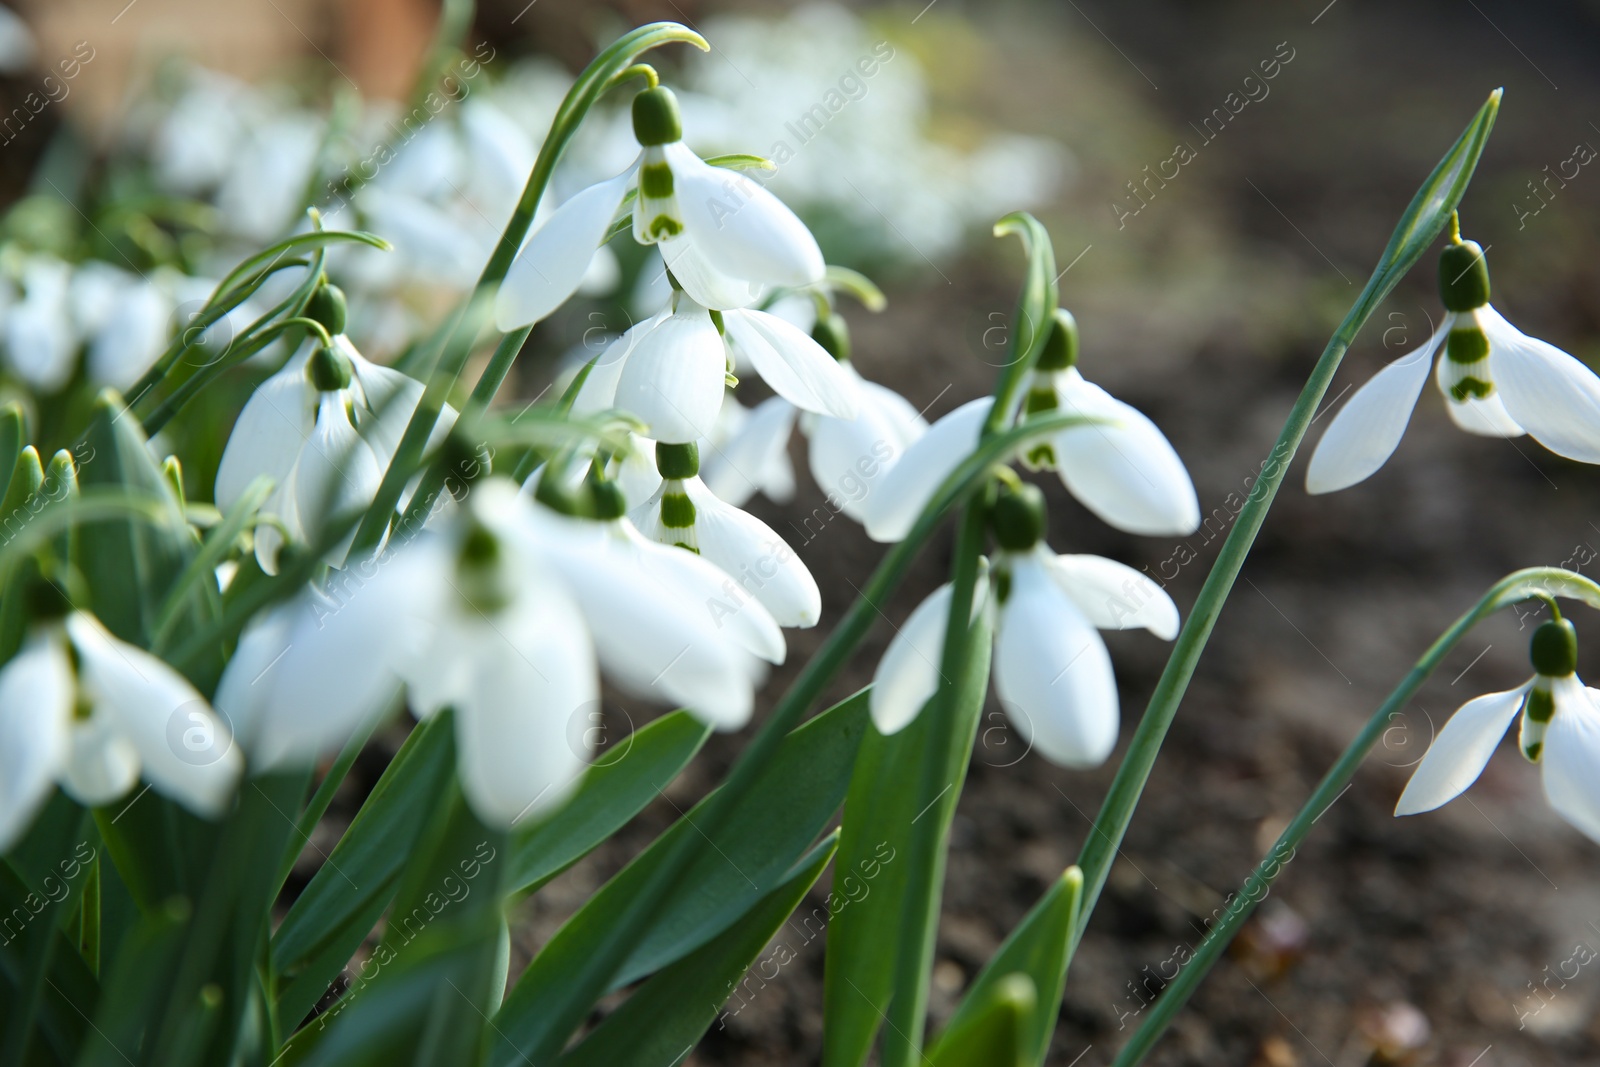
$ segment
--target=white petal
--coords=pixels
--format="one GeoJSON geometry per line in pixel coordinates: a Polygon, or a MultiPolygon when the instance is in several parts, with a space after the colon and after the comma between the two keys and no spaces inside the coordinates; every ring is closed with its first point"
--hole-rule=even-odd
{"type": "Polygon", "coordinates": [[[695,441],[712,433],[725,390],[726,349],[706,310],[686,301],[683,307],[644,336],[626,361],[616,386],[616,405],[647,423],[652,439],[677,443],[695,441]]]}
{"type": "Polygon", "coordinates": [[[997,624],[993,668],[997,696],[1020,732],[1047,759],[1067,768],[1095,767],[1104,762],[1114,748],[1119,728],[1118,692],[1109,656],[1096,628],[1045,572],[1038,555],[1013,557],[1009,597],[1000,608],[997,624]]]}
{"type": "Polygon", "coordinates": [[[621,174],[583,190],[558,207],[527,240],[512,263],[497,295],[495,311],[496,325],[501,332],[509,332],[547,317],[577,290],[634,176],[632,166],[621,174]]]}
{"type": "Polygon", "coordinates": [[[707,618],[725,639],[772,664],[781,665],[786,657],[786,644],[775,619],[760,602],[746,595],[725,571],[695,554],[646,539],[625,520],[621,521],[629,549],[633,552],[635,568],[647,578],[656,582],[665,590],[676,591],[686,611],[704,610],[707,618]]]}
{"type": "Polygon", "coordinates": [[[749,655],[717,628],[709,611],[699,602],[686,600],[681,591],[644,574],[630,542],[594,523],[557,516],[546,509],[535,509],[530,549],[546,556],[585,616],[602,670],[617,686],[633,696],[686,707],[720,730],[738,729],[748,721],[753,707],[754,681],[749,655]]]}
{"type": "Polygon", "coordinates": [[[305,376],[305,356],[295,358],[257,387],[243,408],[230,435],[216,475],[214,500],[222,511],[230,510],[253,479],[265,473],[281,489],[315,423],[316,395],[305,376]]]}
{"type": "Polygon", "coordinates": [[[872,491],[907,448],[927,431],[927,424],[911,404],[892,391],[871,381],[860,380],[863,401],[856,418],[849,420],[819,417],[809,426],[809,469],[830,505],[859,522],[864,521],[872,491]]]}
{"type": "Polygon", "coordinates": [[[963,405],[941,418],[917,441],[911,445],[883,477],[865,506],[865,526],[869,537],[878,542],[897,542],[909,533],[917,518],[944,481],[976,448],[980,432],[992,405],[992,398],[982,398],[963,405]]]}
{"type": "MultiPolygon", "coordinates": [[[[334,339],[351,363],[352,376],[360,386],[360,394],[364,401],[358,412],[358,430],[371,446],[380,467],[386,469],[396,452],[409,422],[425,390],[422,383],[397,370],[373,363],[360,355],[342,334],[334,339]]],[[[441,414],[430,436],[428,447],[432,447],[441,441],[454,421],[455,411],[447,407],[441,414]]]]}
{"type": "Polygon", "coordinates": [[[1600,691],[1585,688],[1573,678],[1560,680],[1572,683],[1566,690],[1552,689],[1557,706],[1546,735],[1542,760],[1544,789],[1549,803],[1565,820],[1596,842],[1600,842],[1600,704],[1600,691]]]}
{"type": "Polygon", "coordinates": [[[685,482],[687,494],[696,507],[695,531],[701,556],[731,576],[742,593],[754,596],[781,627],[812,627],[820,620],[821,594],[812,575],[791,547],[763,521],[717,498],[698,477],[685,482]]]}
{"type": "Polygon", "coordinates": [[[607,410],[616,406],[616,388],[627,360],[638,347],[642,340],[670,316],[670,312],[665,309],[632,326],[620,336],[611,341],[599,355],[573,402],[572,413],[579,416],[607,410]]]}
{"type": "Polygon", "coordinates": [[[793,287],[821,280],[826,265],[813,235],[790,209],[759,185],[738,172],[706,164],[681,142],[665,146],[665,154],[673,172],[676,196],[686,235],[698,248],[712,267],[733,277],[793,287]]]}
{"type": "Polygon", "coordinates": [[[1600,463],[1600,377],[1576,358],[1546,342],[1522,334],[1489,306],[1481,310],[1478,318],[1490,342],[1490,364],[1498,392],[1510,417],[1550,451],[1583,463],[1600,463]]]}
{"type": "MultiPolygon", "coordinates": [[[[293,503],[305,536],[310,540],[319,539],[331,521],[345,517],[372,504],[383,475],[370,446],[366,444],[348,420],[342,394],[328,393],[323,396],[316,424],[292,475],[293,503]]],[[[353,526],[342,540],[327,552],[324,558],[332,566],[342,566],[356,531],[353,526]]]]}
{"type": "Polygon", "coordinates": [[[108,805],[129,793],[139,781],[140,756],[132,742],[118,730],[112,716],[100,709],[85,719],[74,718],[69,728],[69,750],[61,776],[61,785],[66,793],[81,804],[92,807],[108,805]]]}
{"type": "Polygon", "coordinates": [[[575,606],[560,588],[543,582],[537,590],[518,591],[513,607],[490,618],[466,619],[473,650],[466,688],[456,704],[456,730],[461,787],[479,818],[506,829],[535,812],[549,809],[567,797],[587,761],[588,714],[599,705],[599,686],[593,646],[575,606]]]}
{"type": "Polygon", "coordinates": [[[1334,417],[1314,451],[1306,475],[1306,490],[1313,495],[1335,491],[1361,482],[1377,471],[1397,448],[1427,377],[1433,355],[1453,324],[1455,316],[1446,316],[1438,331],[1422,347],[1396,360],[1363,385],[1334,417]]]}
{"type": "Polygon", "coordinates": [[[1149,535],[1185,535],[1198,529],[1200,519],[1196,491],[1182,462],[1162,432],[1145,415],[1082,378],[1074,369],[1063,375],[1058,397],[1061,413],[1098,417],[1111,421],[1072,428],[1054,438],[1061,479],[1074,496],[1106,523],[1128,532],[1149,535]]]}
{"type": "Polygon", "coordinates": [[[60,641],[42,633],[29,639],[14,657],[0,671],[0,854],[7,853],[28,829],[42,804],[48,799],[67,756],[68,737],[67,726],[73,710],[73,683],[70,665],[60,641]]]}
{"type": "Polygon", "coordinates": [[[169,666],[151,654],[112,637],[91,617],[77,612],[66,619],[66,627],[79,656],[81,685],[97,712],[106,715],[118,734],[132,744],[138,755],[144,777],[159,791],[208,818],[220,815],[229,802],[243,767],[243,758],[228,729],[192,685],[169,666]]]}
{"type": "Polygon", "coordinates": [[[1395,810],[1396,816],[1415,814],[1435,809],[1460,794],[1479,777],[1522,704],[1531,682],[1512,690],[1488,694],[1471,700],[1458,709],[1439,732],[1402,793],[1395,810]]]}
{"type": "MultiPolygon", "coordinates": [[[[783,397],[775,396],[763,401],[750,411],[736,430],[725,440],[713,445],[708,440],[701,445],[702,479],[719,498],[734,506],[741,506],[759,491],[780,504],[792,498],[794,488],[793,469],[788,457],[788,446],[797,410],[783,397]]],[[[737,410],[737,402],[730,397],[724,400],[724,411],[737,410]]]]}
{"type": "Polygon", "coordinates": [[[1044,560],[1047,572],[1098,629],[1119,629],[1144,628],[1163,640],[1175,639],[1180,627],[1178,608],[1161,587],[1141,571],[1096,555],[1051,555],[1044,560]]]}
{"type": "Polygon", "coordinates": [[[879,732],[886,735],[895,733],[911,723],[937,690],[953,586],[946,582],[923,601],[896,632],[875,670],[869,700],[870,713],[879,732]]]}
{"type": "Polygon", "coordinates": [[[860,406],[860,390],[857,380],[808,335],[783,319],[757,311],[734,310],[725,313],[724,320],[729,338],[750,360],[759,375],[775,392],[802,409],[845,419],[854,418],[860,406]]]}
{"type": "Polygon", "coordinates": [[[705,307],[726,310],[745,307],[759,299],[765,287],[761,283],[724,274],[709,263],[700,248],[688,237],[681,236],[657,242],[663,261],[686,294],[705,307]]]}

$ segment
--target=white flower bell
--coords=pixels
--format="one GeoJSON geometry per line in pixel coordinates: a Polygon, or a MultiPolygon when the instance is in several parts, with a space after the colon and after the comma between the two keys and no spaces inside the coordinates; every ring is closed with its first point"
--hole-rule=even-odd
{"type": "MultiPolygon", "coordinates": [[[[1055,434],[1047,443],[1030,449],[1025,458],[1031,465],[1055,467],[1069,491],[1105,522],[1127,532],[1148,535],[1192,533],[1200,523],[1195,489],[1181,461],[1161,431],[1143,414],[1082,379],[1074,366],[1077,332],[1069,314],[1061,311],[1053,321],[1051,336],[1026,401],[1026,413],[1053,410],[1084,416],[1088,421],[1055,434]]],[[[975,449],[993,403],[989,397],[968,402],[941,418],[891,467],[867,503],[865,524],[869,537],[882,542],[902,541],[940,485],[975,449]]]]}
{"type": "Polygon", "coordinates": [[[9,849],[24,833],[57,782],[77,801],[88,806],[106,805],[129,793],[142,776],[159,793],[210,819],[222,815],[231,800],[244,763],[227,727],[190,683],[160,659],[109,634],[94,616],[82,611],[57,614],[66,606],[58,590],[43,587],[35,622],[18,653],[0,669],[0,853],[9,849]]]}
{"type": "Polygon", "coordinates": [[[633,127],[642,153],[623,173],[583,190],[566,201],[528,238],[502,283],[496,303],[496,325],[505,333],[545,318],[575,292],[630,189],[638,189],[633,211],[633,234],[640,243],[658,245],[668,266],[694,300],[708,308],[727,309],[750,305],[767,285],[797,286],[819,281],[825,268],[820,249],[803,223],[773,195],[743,175],[706,164],[684,144],[676,99],[669,89],[657,86],[637,94],[633,106],[633,127]]]}
{"type": "MultiPolygon", "coordinates": [[[[1003,491],[996,504],[992,525],[1001,549],[989,581],[980,584],[979,597],[993,599],[996,613],[992,670],[997,695],[1021,735],[1049,761],[1072,768],[1098,766],[1114,749],[1119,727],[1118,694],[1109,656],[1097,629],[1145,628],[1165,640],[1176,636],[1179,626],[1178,610],[1166,593],[1142,573],[1099,556],[1053,554],[1044,543],[1044,502],[1036,486],[1003,491]]],[[[869,702],[874,721],[881,733],[893,733],[910,723],[937,689],[951,590],[946,584],[921,604],[897,633],[877,668],[869,702]]]]}
{"type": "Polygon", "coordinates": [[[687,549],[716,565],[730,577],[722,587],[734,611],[751,597],[767,609],[781,627],[813,627],[820,619],[821,599],[815,580],[791,547],[762,521],[717,498],[699,477],[699,451],[693,443],[656,445],[656,462],[663,481],[654,494],[631,512],[632,521],[642,534],[664,545],[687,549]]]}
{"type": "Polygon", "coordinates": [[[860,400],[860,384],[815,341],[790,323],[766,312],[736,309],[719,312],[706,309],[685,291],[675,291],[668,308],[629,329],[601,354],[580,391],[577,405],[586,410],[614,407],[630,412],[648,425],[651,439],[684,444],[713,436],[726,390],[728,370],[737,357],[747,361],[777,394],[803,410],[845,419],[855,418],[860,400]]]}
{"type": "MultiPolygon", "coordinates": [[[[266,473],[275,483],[262,511],[276,516],[282,527],[263,525],[256,530],[256,556],[264,571],[276,574],[279,552],[286,539],[303,544],[316,541],[331,519],[346,516],[371,504],[425,387],[398,371],[366,361],[343,334],[342,294],[337,314],[329,316],[333,347],[317,345],[311,353],[297,355],[259,386],[243,408],[225,448],[216,479],[216,503],[223,511],[230,509],[253,479],[266,473]]],[[[324,558],[332,566],[342,566],[355,532],[353,528],[324,558]]],[[[436,425],[429,445],[438,444],[453,423],[454,411],[446,410],[436,425]]]]}
{"type": "Polygon", "coordinates": [[[1576,634],[1571,622],[1558,618],[1543,622],[1535,631],[1529,648],[1535,677],[1513,690],[1483,695],[1464,704],[1440,730],[1399,799],[1395,815],[1411,815],[1433,810],[1458,796],[1480,776],[1514,718],[1521,712],[1519,747],[1525,758],[1541,766],[1543,785],[1548,802],[1561,817],[1596,842],[1600,842],[1600,691],[1585,686],[1575,673],[1577,651],[1576,634]]]}
{"type": "Polygon", "coordinates": [[[1305,477],[1308,493],[1332,492],[1359,483],[1378,471],[1398,446],[1426,380],[1435,353],[1444,349],[1434,376],[1453,421],[1464,431],[1483,436],[1514,437],[1527,433],[1552,452],[1583,463],[1600,463],[1600,377],[1572,355],[1517,330],[1489,304],[1490,284],[1482,249],[1473,241],[1461,241],[1457,232],[1440,256],[1440,288],[1447,311],[1439,327],[1424,345],[1387,366],[1357,391],[1334,418],[1314,452],[1305,477]]]}

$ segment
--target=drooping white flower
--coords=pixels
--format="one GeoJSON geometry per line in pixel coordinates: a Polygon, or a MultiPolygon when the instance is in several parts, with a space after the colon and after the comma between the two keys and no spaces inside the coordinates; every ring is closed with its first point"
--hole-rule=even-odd
{"type": "Polygon", "coordinates": [[[664,480],[652,496],[631,510],[631,520],[642,534],[660,543],[697,553],[729,575],[722,588],[726,598],[736,608],[752,597],[767,610],[781,627],[813,627],[820,618],[821,598],[815,580],[791,547],[762,521],[717,498],[699,477],[699,454],[695,444],[657,444],[656,464],[664,480]]]}
{"type": "Polygon", "coordinates": [[[29,258],[21,268],[22,296],[6,309],[3,326],[5,350],[8,365],[30,388],[50,394],[60,389],[72,375],[79,338],[71,317],[69,304],[71,267],[53,256],[37,255],[29,258]]]}
{"type": "MultiPolygon", "coordinates": [[[[278,553],[286,539],[309,544],[320,536],[330,520],[369,506],[425,388],[422,384],[397,371],[366,361],[342,333],[335,333],[333,348],[318,345],[310,354],[298,354],[256,389],[240,414],[225,449],[216,479],[216,503],[224,512],[235,503],[252,480],[265,473],[275,485],[262,510],[283,524],[259,526],[256,535],[256,557],[265,571],[276,574],[278,553]]],[[[341,566],[354,535],[354,529],[324,557],[333,566],[341,566]]],[[[430,445],[442,439],[453,422],[454,412],[446,410],[435,427],[430,445]]]]}
{"type": "MultiPolygon", "coordinates": [[[[1097,629],[1145,628],[1168,641],[1178,633],[1178,611],[1166,593],[1141,572],[1095,555],[1054,555],[1043,543],[1044,503],[1035,486],[1002,493],[992,523],[1001,548],[989,580],[980,583],[974,610],[987,598],[995,614],[992,674],[1001,704],[1023,737],[1046,758],[1065,767],[1093,767],[1103,762],[1114,748],[1119,728],[1119,703],[1109,655],[1097,629]]],[[[869,702],[874,721],[881,733],[893,733],[911,722],[938,687],[951,590],[946,584],[921,604],[896,634],[877,669],[869,702]]]]}
{"type": "Polygon", "coordinates": [[[156,790],[205,817],[216,818],[227,808],[244,763],[227,727],[188,681],[158,658],[111,635],[91,614],[74,611],[35,622],[20,651],[0,669],[0,853],[9,849],[26,830],[56,783],[84,806],[106,805],[126,795],[142,777],[156,790]]]}
{"type": "Polygon", "coordinates": [[[1436,809],[1465,791],[1482,773],[1514,718],[1521,714],[1519,748],[1526,759],[1541,766],[1544,791],[1552,808],[1565,820],[1596,842],[1600,842],[1600,690],[1585,687],[1575,672],[1577,651],[1575,630],[1567,620],[1548,620],[1536,629],[1529,648],[1535,677],[1513,690],[1482,695],[1461,706],[1439,732],[1400,797],[1395,810],[1396,816],[1417,814],[1436,809]]]}
{"type": "MultiPolygon", "coordinates": [[[[1055,320],[1050,341],[1027,398],[1025,414],[1053,410],[1084,416],[1089,421],[1068,428],[1028,451],[1025,460],[1032,465],[1055,467],[1069,491],[1106,523],[1131,533],[1183,535],[1199,527],[1199,510],[1194,487],[1183,464],[1163,434],[1146,416],[1083,379],[1074,366],[1077,332],[1064,311],[1055,320]]],[[[984,397],[965,404],[941,418],[891,466],[866,504],[865,528],[872,539],[889,543],[903,539],[939,486],[976,447],[993,401],[984,397]]]]}
{"type": "Polygon", "coordinates": [[[580,391],[577,404],[587,411],[617,406],[646,422],[651,439],[673,443],[691,443],[715,435],[729,368],[737,356],[747,360],[777,394],[802,409],[841,418],[854,418],[860,401],[860,385],[824,349],[802,331],[778,317],[759,311],[736,309],[713,313],[680,290],[665,310],[629,329],[601,354],[580,391]]]}
{"type": "Polygon", "coordinates": [[[1515,437],[1526,433],[1552,452],[1583,463],[1600,463],[1600,377],[1572,355],[1517,330],[1489,304],[1489,277],[1482,251],[1474,241],[1457,241],[1447,246],[1440,258],[1440,287],[1447,314],[1426,344],[1392,363],[1363,385],[1335,416],[1313,454],[1305,479],[1309,493],[1329,493],[1356,484],[1376,473],[1398,446],[1428,375],[1435,353],[1443,350],[1434,376],[1453,421],[1466,432],[1490,437],[1515,437]]]}
{"type": "Polygon", "coordinates": [[[638,192],[633,209],[633,234],[638,243],[658,245],[666,262],[687,293],[702,306],[724,310],[752,304],[766,285],[802,286],[821,279],[825,265],[815,239],[791,211],[759,185],[738,173],[706,164],[684,145],[676,101],[670,90],[658,86],[636,95],[633,107],[634,133],[642,149],[637,159],[619,175],[581,191],[562,204],[526,241],[498,291],[496,324],[505,333],[544,318],[573,295],[630,189],[638,192]]]}

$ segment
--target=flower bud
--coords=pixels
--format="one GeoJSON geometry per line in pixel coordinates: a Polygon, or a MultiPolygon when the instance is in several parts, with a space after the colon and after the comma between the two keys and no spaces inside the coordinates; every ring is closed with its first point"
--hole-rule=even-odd
{"type": "Polygon", "coordinates": [[[341,289],[324,281],[313,292],[305,307],[304,315],[322,325],[330,335],[342,334],[345,330],[347,318],[346,298],[341,289]]]}
{"type": "Polygon", "coordinates": [[[594,519],[610,521],[622,518],[627,513],[627,502],[622,489],[612,480],[591,479],[587,484],[594,519]]]}
{"type": "Polygon", "coordinates": [[[698,474],[700,464],[697,444],[693,442],[681,443],[658,442],[656,446],[656,459],[658,472],[663,479],[678,480],[694,477],[698,474]]]}
{"type": "Polygon", "coordinates": [[[1563,678],[1575,673],[1577,658],[1577,641],[1575,629],[1569,620],[1563,619],[1552,619],[1540,624],[1536,629],[1530,642],[1530,659],[1536,674],[1552,678],[1563,678]]]}
{"type": "Polygon", "coordinates": [[[1040,371],[1065,371],[1077,363],[1079,348],[1079,336],[1074,315],[1065,309],[1057,308],[1053,314],[1037,365],[1040,371]]]}
{"type": "Polygon", "coordinates": [[[1463,241],[1447,245],[1441,253],[1439,264],[1439,281],[1442,302],[1449,311],[1466,312],[1488,304],[1490,297],[1490,280],[1482,249],[1475,241],[1463,241]]]}
{"type": "Polygon", "coordinates": [[[838,362],[845,362],[851,358],[851,346],[847,325],[841,315],[830,312],[818,318],[812,330],[812,339],[838,362]]]}
{"type": "Polygon", "coordinates": [[[1011,551],[1027,551],[1043,539],[1046,526],[1046,510],[1042,492],[1032,484],[1024,483],[1016,487],[1002,486],[990,516],[990,525],[1001,548],[1011,551]]]}
{"type": "Polygon", "coordinates": [[[632,119],[635,136],[639,144],[646,147],[662,145],[676,142],[682,139],[681,117],[675,95],[671,90],[662,85],[639,92],[634,98],[632,106],[632,119]]]}
{"type": "Polygon", "coordinates": [[[319,345],[306,365],[307,374],[314,387],[321,392],[331,392],[348,388],[351,382],[352,368],[347,357],[325,345],[319,345]]]}

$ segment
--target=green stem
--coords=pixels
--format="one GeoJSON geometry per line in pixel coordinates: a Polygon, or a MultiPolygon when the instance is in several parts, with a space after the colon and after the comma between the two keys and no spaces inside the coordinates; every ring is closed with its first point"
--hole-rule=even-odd
{"type": "MultiPolygon", "coordinates": [[[[357,531],[350,555],[357,560],[381,543],[412,469],[417,465],[445,403],[472,352],[498,286],[506,274],[531,225],[536,210],[556,165],[585,117],[617,74],[631,66],[640,54],[673,41],[686,42],[708,51],[709,47],[700,35],[675,23],[663,22],[640,27],[619,39],[599,55],[579,77],[560,105],[516,208],[475,285],[474,292],[445,341],[417,406],[372,504],[357,531]]],[[[474,390],[474,402],[486,407],[510,366],[509,357],[495,381],[487,372],[474,390]]]]}
{"type": "Polygon", "coordinates": [[[1161,746],[1216,621],[1269,510],[1287,470],[1344,355],[1360,328],[1441,232],[1467,186],[1497,114],[1501,91],[1496,90],[1423,184],[1408,207],[1367,285],[1328,343],[1299,396],[1183,626],[1078,860],[1085,879],[1085,901],[1073,945],[1081,939],[1161,746]]]}
{"type": "Polygon", "coordinates": [[[968,503],[959,531],[953,562],[952,593],[940,664],[943,681],[936,697],[922,713],[933,718],[927,731],[916,805],[919,813],[912,826],[908,851],[907,891],[895,971],[895,984],[883,1040],[884,1067],[906,1067],[920,1061],[925,1033],[930,968],[936,942],[949,825],[959,793],[959,780],[966,762],[960,758],[970,750],[967,732],[955,729],[974,656],[972,614],[988,509],[982,498],[968,503]]]}
{"type": "Polygon", "coordinates": [[[852,654],[879,614],[877,606],[888,599],[945,514],[987,480],[989,468],[1034,440],[1089,421],[1080,416],[1059,414],[1038,418],[987,439],[952,472],[923,511],[905,539],[890,548],[850,609],[790,686],[696,822],[698,834],[679,837],[649,879],[631,897],[623,914],[608,929],[607,936],[568,978],[559,998],[547,1006],[545,1034],[533,1047],[509,1050],[524,1060],[536,1063],[552,1062],[609,984],[654,917],[655,908],[694,858],[702,840],[714,838],[723,821],[762,776],[785,739],[852,654]]]}
{"type": "Polygon", "coordinates": [[[1436,640],[1353,739],[1300,810],[1228,903],[1221,919],[1213,925],[1178,975],[1165,987],[1149,1013],[1115,1059],[1113,1067],[1131,1067],[1142,1062],[1275,881],[1317,821],[1341,795],[1371,749],[1390,727],[1394,716],[1402,710],[1451,650],[1484,618],[1510,604],[1534,597],[1546,600],[1555,595],[1571,596],[1600,609],[1600,586],[1578,574],[1557,568],[1534,568],[1513,573],[1490,588],[1479,601],[1436,640]]]}

